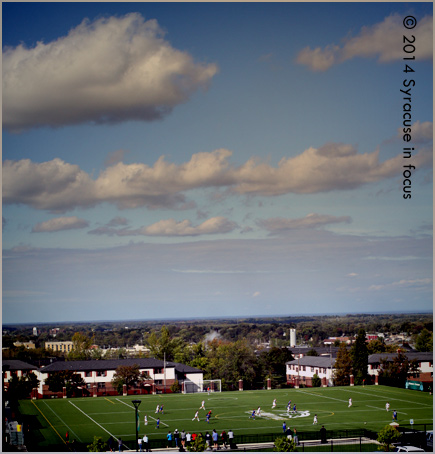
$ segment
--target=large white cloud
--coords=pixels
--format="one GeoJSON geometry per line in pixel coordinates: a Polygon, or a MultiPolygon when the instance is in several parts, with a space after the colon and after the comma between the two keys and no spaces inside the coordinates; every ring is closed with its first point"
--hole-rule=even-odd
{"type": "Polygon", "coordinates": [[[190,54],[174,49],[163,37],[163,32],[155,20],[146,21],[139,13],[132,13],[122,17],[101,18],[93,22],[86,19],[66,36],[48,43],[38,42],[34,48],[26,48],[23,44],[3,51],[3,126],[14,131],[41,125],[57,126],[87,122],[110,123],[128,120],[152,120],[161,118],[179,104],[185,102],[194,91],[205,86],[217,72],[217,65],[196,63],[190,54]]]}
{"type": "MultiPolygon", "coordinates": [[[[232,155],[231,151],[224,149],[194,154],[188,162],[177,164],[167,162],[162,156],[152,167],[142,163],[128,164],[118,163],[103,170],[95,179],[78,167],[58,159],[42,163],[34,163],[29,160],[12,161],[6,160],[3,164],[3,203],[8,204],[25,204],[39,209],[63,212],[78,207],[88,207],[105,202],[115,204],[121,208],[134,208],[138,207],[183,209],[194,208],[194,203],[186,198],[185,192],[195,189],[212,188],[223,188],[232,193],[265,196],[275,196],[290,193],[315,193],[356,188],[362,185],[401,175],[404,158],[400,155],[383,162],[379,161],[379,151],[361,154],[351,145],[329,143],[319,149],[309,148],[294,157],[282,158],[276,167],[253,158],[239,166],[232,165],[229,160],[232,155]]],[[[424,149],[414,155],[412,164],[421,169],[432,165],[432,150],[424,149]]]]}
{"type": "MultiPolygon", "coordinates": [[[[379,62],[385,63],[400,60],[404,57],[403,44],[403,36],[406,31],[403,24],[403,18],[396,13],[385,18],[383,22],[374,25],[370,27],[363,27],[358,36],[346,39],[342,47],[330,44],[323,48],[318,47],[314,49],[307,47],[301,50],[296,59],[297,63],[305,65],[314,71],[325,71],[334,65],[356,57],[369,58],[377,57],[379,62]]],[[[408,35],[416,35],[415,55],[418,60],[431,59],[433,54],[433,16],[426,16],[417,22],[417,26],[408,35]]]]}

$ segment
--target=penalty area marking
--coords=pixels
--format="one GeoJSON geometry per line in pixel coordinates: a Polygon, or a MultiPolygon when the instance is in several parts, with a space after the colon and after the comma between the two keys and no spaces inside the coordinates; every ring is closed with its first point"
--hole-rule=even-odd
{"type": "MultiPolygon", "coordinates": [[[[115,439],[117,440],[119,438],[117,437],[111,433],[97,422],[92,418],[88,415],[82,410],[73,403],[71,401],[67,401],[83,414],[88,418],[94,423],[106,432],[115,439]]],[[[123,442],[123,446],[125,446],[125,448],[129,449],[128,446],[126,446],[123,442]]]]}

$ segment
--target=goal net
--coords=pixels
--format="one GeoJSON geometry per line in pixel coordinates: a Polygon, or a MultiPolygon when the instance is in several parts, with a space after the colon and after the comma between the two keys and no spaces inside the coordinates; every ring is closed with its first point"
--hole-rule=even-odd
{"type": "Polygon", "coordinates": [[[221,379],[215,379],[213,380],[204,380],[198,383],[187,380],[184,381],[184,393],[192,393],[203,392],[208,393],[217,392],[221,392],[222,388],[221,379]]]}

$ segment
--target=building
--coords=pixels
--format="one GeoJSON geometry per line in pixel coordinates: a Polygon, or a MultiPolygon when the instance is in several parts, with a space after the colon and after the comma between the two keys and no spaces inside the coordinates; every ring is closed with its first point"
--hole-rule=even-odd
{"type": "Polygon", "coordinates": [[[166,392],[170,392],[170,387],[175,381],[195,389],[198,391],[202,388],[203,372],[198,369],[178,363],[166,362],[152,358],[134,358],[130,359],[94,360],[56,362],[40,369],[38,378],[41,382],[38,391],[38,397],[45,397],[53,395],[61,397],[63,393],[52,393],[44,383],[46,378],[52,373],[69,370],[80,375],[86,384],[86,388],[82,389],[81,394],[85,396],[117,395],[118,393],[111,383],[119,366],[138,366],[140,372],[148,375],[149,379],[145,380],[140,387],[130,388],[129,393],[136,394],[161,393],[166,388],[166,392]]]}
{"type": "Polygon", "coordinates": [[[328,345],[335,345],[336,341],[338,343],[345,343],[348,345],[349,345],[355,342],[355,339],[356,338],[344,336],[346,337],[331,337],[327,339],[324,340],[323,343],[325,346],[328,345]]]}
{"type": "Polygon", "coordinates": [[[73,342],[71,341],[55,342],[51,341],[49,342],[45,342],[45,349],[47,350],[51,350],[57,352],[70,353],[73,349],[73,342]]]}
{"type": "Polygon", "coordinates": [[[290,329],[290,347],[295,347],[296,345],[296,329],[290,329]]]}
{"type": "Polygon", "coordinates": [[[312,386],[312,381],[315,374],[320,378],[323,386],[333,386],[334,369],[335,359],[328,356],[303,356],[292,361],[286,362],[286,369],[287,383],[296,386],[303,385],[308,386],[312,386]]]}
{"type": "Polygon", "coordinates": [[[20,342],[16,341],[18,342],[14,342],[13,346],[18,347],[23,346],[28,349],[35,349],[36,347],[35,343],[31,341],[27,342],[20,342]]]}

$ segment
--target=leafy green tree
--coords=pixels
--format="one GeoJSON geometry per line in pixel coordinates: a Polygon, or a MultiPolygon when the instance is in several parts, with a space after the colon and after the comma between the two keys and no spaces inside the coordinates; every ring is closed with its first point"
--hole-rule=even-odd
{"type": "Polygon", "coordinates": [[[163,360],[165,356],[167,361],[173,361],[177,352],[179,351],[183,343],[181,339],[173,339],[170,334],[169,330],[165,325],[161,328],[159,336],[154,330],[148,337],[147,342],[151,352],[151,356],[157,359],[163,360]]]}
{"type": "Polygon", "coordinates": [[[88,447],[89,452],[105,452],[106,450],[106,445],[101,437],[94,436],[94,439],[92,443],[86,446],[88,447]]]}
{"type": "Polygon", "coordinates": [[[389,452],[392,444],[396,442],[400,439],[401,435],[399,431],[393,426],[388,425],[379,431],[377,440],[381,445],[381,447],[377,449],[389,452]]]}
{"type": "Polygon", "coordinates": [[[306,356],[319,356],[318,352],[314,349],[310,349],[307,353],[306,356]]]}
{"type": "Polygon", "coordinates": [[[9,381],[8,390],[7,392],[8,396],[8,400],[17,400],[24,399],[29,397],[33,389],[38,387],[40,382],[37,378],[36,374],[32,372],[18,378],[15,374],[9,381]]]}
{"type": "Polygon", "coordinates": [[[334,366],[335,370],[335,376],[334,381],[336,386],[348,386],[350,383],[350,375],[352,372],[352,360],[349,352],[347,348],[346,349],[346,344],[342,343],[339,348],[334,366]]]}
{"type": "Polygon", "coordinates": [[[192,441],[188,447],[187,445],[187,450],[191,452],[202,452],[206,450],[206,443],[204,437],[200,434],[198,434],[196,438],[193,442],[192,441]]]}
{"type": "Polygon", "coordinates": [[[314,374],[313,377],[312,382],[312,386],[315,387],[320,387],[321,385],[321,381],[320,377],[316,374],[314,374]]]}
{"type": "Polygon", "coordinates": [[[177,379],[170,387],[171,392],[174,393],[178,393],[182,390],[181,389],[180,385],[177,379]]]}
{"type": "Polygon", "coordinates": [[[282,436],[275,439],[273,451],[276,452],[293,452],[297,451],[297,447],[296,444],[293,440],[289,440],[286,436],[282,436]]]}
{"type": "Polygon", "coordinates": [[[85,360],[91,358],[91,350],[90,348],[92,344],[92,339],[85,334],[78,332],[76,332],[72,337],[73,346],[72,351],[68,353],[67,360],[85,360]]]}
{"type": "Polygon", "coordinates": [[[433,333],[429,332],[426,328],[423,328],[419,335],[417,337],[415,345],[416,350],[420,351],[421,352],[428,352],[433,351],[433,333]]]}
{"type": "Polygon", "coordinates": [[[363,385],[363,380],[367,378],[368,362],[368,351],[366,341],[366,332],[362,327],[358,332],[358,334],[355,342],[351,349],[352,369],[356,385],[363,385]]]}
{"type": "Polygon", "coordinates": [[[391,361],[386,358],[381,358],[379,377],[380,384],[384,384],[392,386],[404,387],[409,374],[419,374],[418,363],[415,361],[410,362],[407,356],[399,350],[398,354],[391,361]]]}
{"type": "Polygon", "coordinates": [[[67,396],[70,397],[77,392],[79,388],[85,387],[86,385],[81,375],[68,370],[63,371],[54,372],[49,375],[45,380],[45,384],[48,385],[50,391],[55,392],[59,392],[63,391],[64,386],[66,389],[67,396]]]}
{"type": "Polygon", "coordinates": [[[290,361],[294,359],[291,352],[286,348],[278,348],[274,347],[267,351],[261,352],[259,356],[259,364],[261,368],[262,379],[271,378],[272,387],[275,387],[279,384],[286,382],[286,362],[290,361]]]}
{"type": "Polygon", "coordinates": [[[114,376],[112,380],[112,386],[117,389],[118,394],[122,394],[123,390],[123,385],[127,385],[127,391],[132,386],[140,381],[140,373],[138,364],[131,366],[119,366],[116,370],[114,376]]]}

